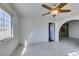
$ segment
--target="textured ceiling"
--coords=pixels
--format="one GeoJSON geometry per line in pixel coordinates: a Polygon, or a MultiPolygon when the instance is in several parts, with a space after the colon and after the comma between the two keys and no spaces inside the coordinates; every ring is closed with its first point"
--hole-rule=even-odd
{"type": "MultiPolygon", "coordinates": [[[[48,11],[41,7],[42,4],[40,3],[13,3],[15,4],[10,4],[15,12],[19,15],[17,16],[24,17],[38,17],[36,18],[41,17],[49,17],[53,15],[40,16],[42,15],[42,14],[47,12],[48,11]]],[[[75,14],[78,14],[79,12],[79,4],[77,3],[71,3],[69,4],[68,4],[64,7],[62,8],[67,8],[73,10],[71,12],[67,13],[58,14],[57,17],[58,18],[59,18],[63,19],[71,16],[75,14]]],[[[52,6],[53,4],[54,3],[50,3],[46,5],[52,6]]]]}

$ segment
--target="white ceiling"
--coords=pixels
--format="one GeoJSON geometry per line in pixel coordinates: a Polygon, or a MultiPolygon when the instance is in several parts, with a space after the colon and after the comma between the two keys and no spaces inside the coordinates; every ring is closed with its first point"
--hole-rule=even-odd
{"type": "MultiPolygon", "coordinates": [[[[10,4],[14,10],[18,15],[18,16],[23,17],[38,17],[36,18],[41,17],[48,17],[49,16],[50,17],[52,15],[41,16],[42,14],[47,12],[47,10],[45,10],[45,9],[41,7],[42,3],[12,3],[14,4],[10,4]]],[[[57,18],[65,19],[63,18],[69,17],[75,14],[78,14],[79,12],[79,4],[77,3],[69,3],[71,4],[67,4],[64,8],[71,9],[72,11],[68,13],[65,13],[59,14],[58,13],[57,18]]],[[[47,4],[47,5],[52,6],[53,4],[54,3],[49,4],[51,3],[47,4]]]]}

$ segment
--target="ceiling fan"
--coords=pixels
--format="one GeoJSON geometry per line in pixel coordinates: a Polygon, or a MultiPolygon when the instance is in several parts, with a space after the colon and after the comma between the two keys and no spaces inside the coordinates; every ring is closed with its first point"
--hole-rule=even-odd
{"type": "Polygon", "coordinates": [[[63,7],[68,3],[60,3],[58,6],[54,4],[53,8],[48,6],[44,4],[42,4],[42,7],[48,10],[50,12],[48,12],[44,14],[41,15],[43,16],[48,14],[52,14],[54,18],[57,14],[62,13],[64,13],[72,11],[69,9],[63,9],[63,7]]]}

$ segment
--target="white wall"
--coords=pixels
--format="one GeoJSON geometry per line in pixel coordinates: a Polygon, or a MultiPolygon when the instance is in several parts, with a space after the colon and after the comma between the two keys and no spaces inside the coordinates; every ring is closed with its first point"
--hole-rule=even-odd
{"type": "Polygon", "coordinates": [[[26,17],[21,17],[20,20],[20,24],[19,22],[20,26],[20,43],[24,43],[25,39],[28,43],[35,43],[44,42],[48,42],[48,23],[52,21],[51,20],[50,18],[45,19],[40,17],[39,18],[35,17],[28,17],[30,18],[26,17]]]}
{"type": "Polygon", "coordinates": [[[73,21],[69,22],[69,37],[75,38],[79,38],[79,21],[73,21]]]}
{"type": "Polygon", "coordinates": [[[3,4],[6,8],[10,10],[10,12],[14,14],[14,16],[12,16],[12,21],[14,33],[14,38],[6,41],[2,43],[0,42],[1,43],[0,46],[0,55],[6,55],[4,56],[11,55],[17,46],[18,44],[18,40],[19,42],[18,37],[18,18],[14,11],[12,9],[9,4],[3,4]]]}
{"type": "MultiPolygon", "coordinates": [[[[47,18],[45,19],[45,18],[42,18],[40,17],[40,19],[36,17],[35,19],[34,17],[19,17],[20,22],[19,22],[19,29],[20,29],[19,38],[20,38],[20,43],[23,44],[26,39],[27,43],[39,43],[39,42],[48,42],[49,39],[47,38],[50,37],[48,36],[48,23],[52,21],[52,18],[49,17],[49,18],[47,18]]],[[[79,20],[79,18],[78,15],[72,16],[65,19],[61,19],[59,18],[59,19],[56,19],[56,21],[55,21],[55,40],[57,42],[59,41],[59,30],[60,30],[60,28],[63,24],[71,20],[75,20],[76,19],[76,20],[79,20]],[[59,19],[60,19],[60,20],[59,19]]]]}

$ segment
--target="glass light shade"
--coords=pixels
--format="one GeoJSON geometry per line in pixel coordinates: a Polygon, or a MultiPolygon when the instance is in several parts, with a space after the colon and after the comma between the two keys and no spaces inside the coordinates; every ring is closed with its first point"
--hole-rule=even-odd
{"type": "Polygon", "coordinates": [[[52,11],[51,12],[52,15],[56,15],[60,12],[58,10],[54,10],[52,11]]]}

